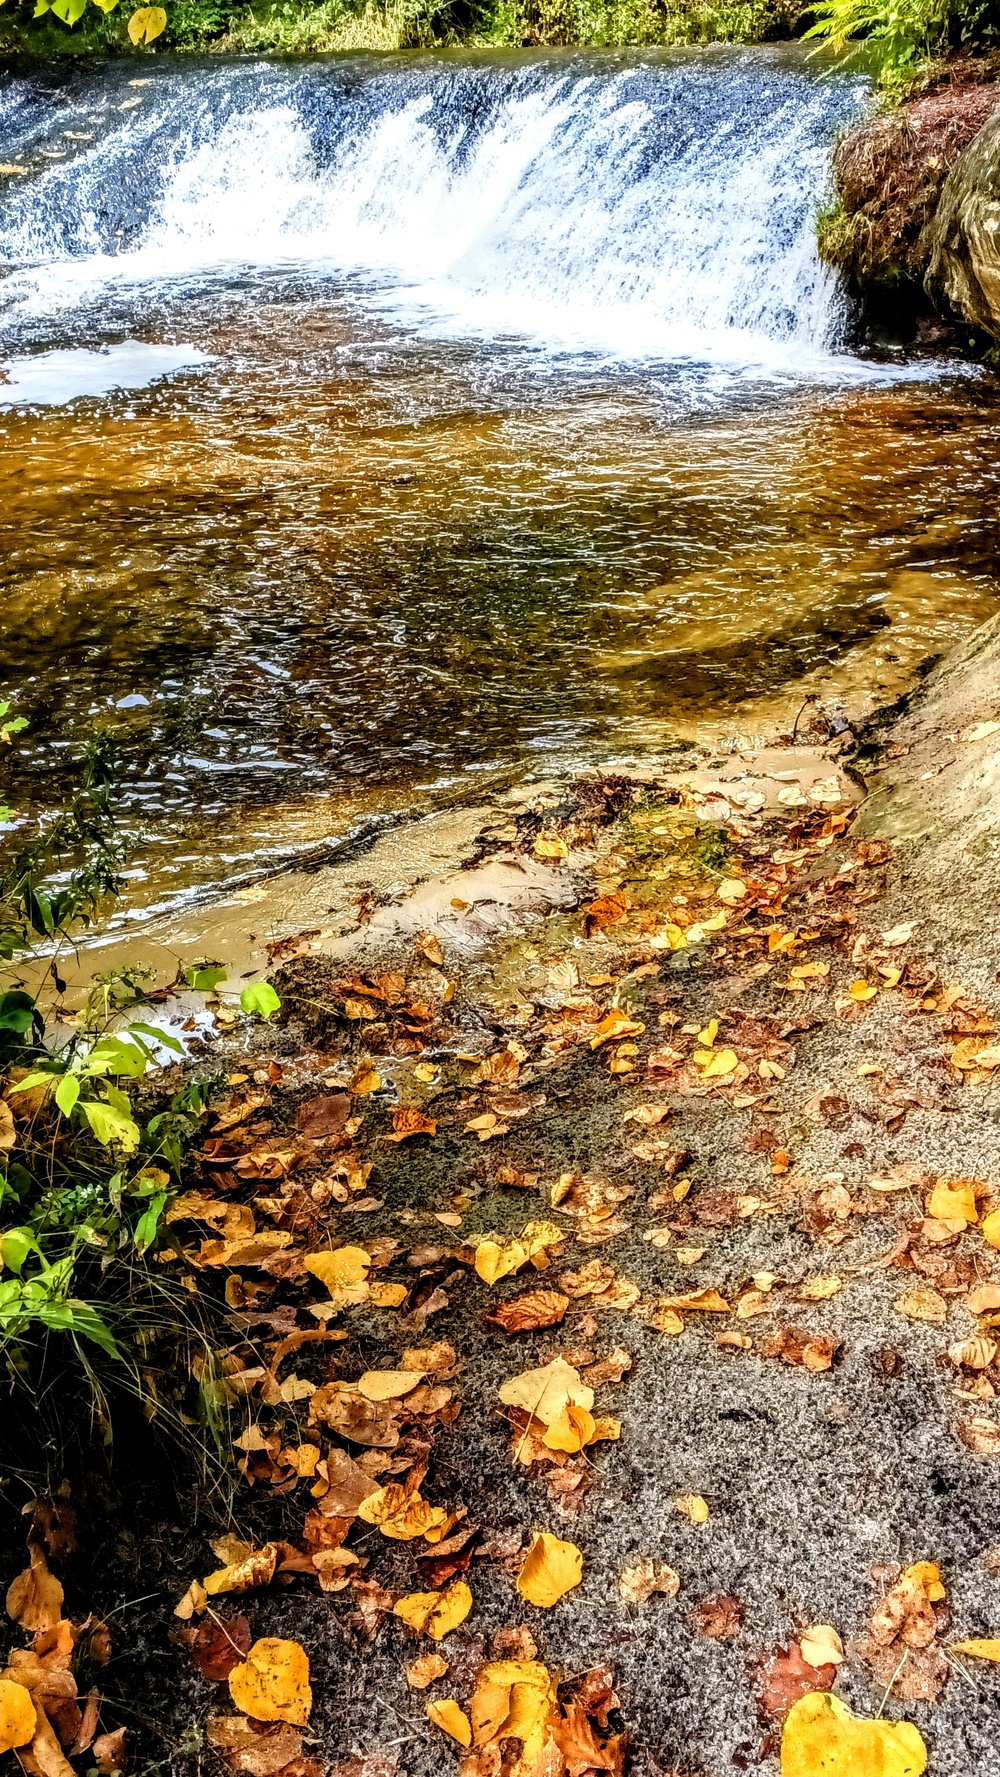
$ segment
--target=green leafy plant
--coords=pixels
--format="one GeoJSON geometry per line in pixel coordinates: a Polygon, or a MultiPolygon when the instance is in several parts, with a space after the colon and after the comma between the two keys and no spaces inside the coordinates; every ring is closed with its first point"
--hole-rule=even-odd
{"type": "Polygon", "coordinates": [[[944,40],[953,8],[950,0],[819,0],[810,10],[815,21],[804,34],[808,38],[823,38],[838,55],[855,46],[863,38],[868,56],[874,61],[882,84],[888,86],[908,83],[944,40]]]}

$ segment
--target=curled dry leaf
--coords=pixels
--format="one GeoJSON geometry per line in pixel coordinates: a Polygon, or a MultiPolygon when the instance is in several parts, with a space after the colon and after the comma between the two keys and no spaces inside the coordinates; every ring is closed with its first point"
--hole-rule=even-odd
{"type": "Polygon", "coordinates": [[[543,1268],[547,1261],[547,1250],[565,1239],[564,1231],[551,1222],[529,1222],[518,1237],[501,1237],[479,1241],[475,1253],[475,1270],[482,1280],[491,1285],[504,1276],[514,1273],[530,1261],[543,1268]]]}
{"type": "Polygon", "coordinates": [[[528,1292],[496,1306],[483,1316],[490,1324],[498,1326],[509,1335],[524,1331],[532,1331],[559,1324],[569,1307],[569,1297],[555,1290],[541,1290],[528,1292]]]}
{"type": "Polygon", "coordinates": [[[312,1705],[308,1655],[297,1641],[263,1637],[253,1644],[244,1663],[233,1668],[228,1677],[229,1690],[236,1708],[255,1720],[287,1722],[298,1727],[307,1725],[312,1705]]]}
{"type": "Polygon", "coordinates": [[[437,1131],[437,1124],[435,1119],[427,1117],[424,1113],[414,1107],[398,1107],[393,1114],[393,1131],[385,1135],[384,1140],[397,1144],[412,1137],[423,1134],[434,1136],[437,1131]]]}
{"type": "Polygon", "coordinates": [[[234,1551],[235,1558],[219,1569],[206,1576],[202,1583],[205,1593],[211,1596],[220,1594],[250,1590],[270,1583],[274,1576],[278,1553],[276,1544],[269,1543],[256,1550],[241,1544],[242,1553],[234,1551]]]}
{"type": "Polygon", "coordinates": [[[956,1421],[955,1430],[962,1443],[975,1454],[990,1457],[1000,1456],[1000,1423],[982,1416],[956,1421]]]}
{"type": "Polygon", "coordinates": [[[472,1727],[468,1717],[453,1699],[437,1699],[429,1702],[426,1707],[426,1714],[431,1723],[440,1728],[463,1747],[470,1747],[472,1740],[472,1727]]]}
{"type": "Polygon", "coordinates": [[[393,1608],[393,1613],[417,1633],[429,1635],[432,1639],[439,1640],[459,1626],[468,1617],[473,1602],[471,1590],[464,1581],[458,1580],[442,1592],[413,1593],[400,1598],[393,1608]]]}
{"type": "Polygon", "coordinates": [[[835,1336],[809,1333],[795,1327],[785,1327],[765,1339],[760,1346],[761,1354],[766,1357],[776,1357],[788,1365],[800,1367],[812,1372],[820,1372],[830,1369],[841,1342],[835,1336]]]}
{"type": "Polygon", "coordinates": [[[948,1349],[948,1355],[952,1362],[959,1366],[977,1371],[988,1368],[997,1356],[998,1346],[996,1340],[981,1335],[962,1342],[953,1343],[948,1349]]]}
{"type": "Polygon", "coordinates": [[[695,1312],[708,1312],[712,1313],[729,1312],[729,1303],[714,1288],[658,1298],[657,1308],[666,1311],[695,1312]]]}
{"type": "Polygon", "coordinates": [[[30,1551],[30,1566],[14,1579],[7,1591],[6,1606],[8,1615],[24,1629],[33,1632],[53,1628],[61,1619],[64,1594],[62,1585],[50,1571],[40,1544],[32,1543],[30,1551]]]}
{"type": "Polygon", "coordinates": [[[619,1580],[619,1592],[626,1602],[637,1604],[645,1603],[655,1592],[671,1598],[676,1596],[680,1587],[680,1576],[674,1569],[664,1562],[645,1557],[622,1571],[619,1580]]]}
{"type": "Polygon", "coordinates": [[[907,1722],[856,1719],[842,1702],[830,1693],[814,1692],[796,1701],[788,1715],[782,1735],[781,1756],[781,1777],[921,1777],[927,1767],[926,1747],[917,1727],[907,1722]]]}
{"type": "Polygon", "coordinates": [[[447,1661],[438,1652],[421,1656],[406,1666],[405,1673],[408,1685],[413,1689],[425,1689],[436,1680],[445,1676],[449,1669],[447,1661]]]}
{"type": "Polygon", "coordinates": [[[541,1608],[551,1608],[569,1591],[576,1587],[582,1579],[583,1558],[581,1552],[574,1544],[562,1540],[547,1532],[536,1532],[516,1581],[518,1592],[526,1601],[541,1608]]]}

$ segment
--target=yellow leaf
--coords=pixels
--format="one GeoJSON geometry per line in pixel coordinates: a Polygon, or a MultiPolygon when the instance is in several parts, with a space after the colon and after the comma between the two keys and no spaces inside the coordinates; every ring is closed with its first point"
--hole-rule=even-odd
{"type": "Polygon", "coordinates": [[[973,1639],[953,1644],[950,1651],[996,1663],[1000,1663],[1000,1639],[989,1638],[985,1639],[973,1639]]]}
{"type": "Polygon", "coordinates": [[[416,1491],[408,1494],[403,1486],[397,1483],[390,1483],[365,1498],[358,1509],[358,1516],[364,1521],[378,1526],[384,1536],[393,1540],[408,1541],[425,1535],[430,1541],[432,1532],[440,1529],[447,1521],[448,1515],[444,1508],[431,1506],[416,1491]]]}
{"type": "Polygon", "coordinates": [[[33,1632],[51,1629],[61,1619],[64,1593],[61,1583],[49,1570],[41,1546],[32,1543],[30,1554],[30,1566],[13,1580],[6,1593],[6,1607],[8,1615],[27,1631],[33,1632]]]}
{"type": "Polygon", "coordinates": [[[413,1593],[400,1598],[393,1608],[393,1614],[399,1617],[411,1628],[436,1640],[440,1640],[463,1622],[469,1614],[473,1602],[471,1590],[464,1581],[459,1580],[442,1592],[413,1593]]]}
{"type": "Polygon", "coordinates": [[[912,1723],[856,1719],[839,1699],[829,1693],[812,1692],[796,1701],[785,1722],[781,1746],[781,1777],[921,1777],[927,1767],[926,1747],[918,1730],[912,1723]]]}
{"type": "Polygon", "coordinates": [[[472,1739],[472,1729],[468,1718],[456,1702],[450,1698],[430,1701],[425,1708],[428,1719],[464,1747],[470,1747],[472,1739]]]}
{"type": "Polygon", "coordinates": [[[37,1713],[29,1692],[23,1685],[9,1679],[0,1679],[0,1752],[6,1752],[25,1745],[34,1737],[37,1721],[37,1713]]]}
{"type": "Polygon", "coordinates": [[[535,841],[533,848],[536,856],[548,859],[564,859],[568,854],[568,848],[566,844],[557,834],[550,832],[540,833],[535,841]]]}
{"type": "Polygon", "coordinates": [[[127,27],[129,38],[134,45],[153,42],[163,31],[167,23],[167,13],[161,6],[139,8],[130,17],[127,27]]]}
{"type": "Polygon", "coordinates": [[[474,1263],[476,1272],[487,1284],[492,1285],[500,1278],[517,1271],[530,1260],[538,1261],[548,1247],[556,1245],[565,1238],[564,1231],[554,1224],[545,1222],[527,1223],[519,1237],[503,1237],[482,1240],[477,1244],[474,1263]]]}
{"type": "Polygon", "coordinates": [[[589,1413],[594,1403],[594,1391],[582,1381],[579,1371],[558,1357],[548,1365],[518,1374],[502,1386],[498,1398],[505,1405],[521,1408],[549,1427],[571,1406],[583,1408],[589,1413]]]}
{"type": "Polygon", "coordinates": [[[731,1049],[724,1049],[719,1051],[696,1053],[694,1058],[697,1064],[704,1066],[703,1079],[724,1077],[733,1072],[739,1064],[739,1058],[736,1052],[731,1049]]]}
{"type": "Polygon", "coordinates": [[[970,1183],[956,1182],[950,1186],[944,1181],[938,1181],[930,1194],[927,1205],[928,1216],[944,1222],[959,1221],[973,1224],[977,1219],[975,1193],[970,1183]]]}
{"type": "Polygon", "coordinates": [[[551,1449],[574,1454],[595,1440],[597,1423],[592,1414],[585,1407],[569,1404],[560,1415],[550,1423],[542,1437],[542,1443],[551,1449]]]}
{"type": "MultiPolygon", "coordinates": [[[[224,1566],[207,1576],[201,1585],[205,1593],[212,1596],[224,1593],[244,1591],[268,1584],[274,1575],[277,1559],[277,1549],[275,1543],[268,1543],[257,1550],[241,1545],[242,1552],[224,1566]]],[[[195,1592],[191,1597],[195,1609],[200,1609],[195,1592]]],[[[216,1544],[216,1553],[223,1554],[222,1549],[216,1544]]]]}
{"type": "Polygon", "coordinates": [[[719,1030],[718,1021],[713,1018],[708,1025],[698,1032],[698,1042],[706,1048],[712,1048],[719,1030]]]}
{"type": "Polygon", "coordinates": [[[528,1602],[542,1608],[551,1608],[569,1591],[580,1583],[582,1576],[582,1553],[574,1544],[562,1540],[547,1532],[537,1532],[523,1563],[516,1583],[519,1594],[528,1602]]]}
{"type": "Polygon", "coordinates": [[[701,1524],[707,1522],[710,1516],[710,1509],[706,1501],[702,1496],[687,1494],[678,1497],[675,1503],[677,1509],[694,1524],[701,1524]]]}
{"type": "Polygon", "coordinates": [[[814,962],[795,966],[790,969],[790,978],[797,980],[822,979],[829,975],[831,966],[827,963],[814,962]]]}
{"type": "Polygon", "coordinates": [[[828,1664],[839,1665],[843,1663],[845,1656],[842,1640],[838,1632],[831,1625],[821,1624],[806,1629],[799,1635],[799,1647],[803,1659],[815,1668],[828,1664]]]}
{"type": "Polygon", "coordinates": [[[285,1721],[298,1726],[307,1725],[312,1704],[308,1656],[299,1642],[266,1637],[256,1641],[249,1651],[246,1662],[233,1668],[227,1680],[235,1707],[244,1714],[258,1721],[285,1721]]]}
{"type": "Polygon", "coordinates": [[[325,1251],[306,1255],[303,1262],[306,1270],[316,1277],[328,1289],[360,1283],[364,1281],[371,1262],[370,1254],[359,1247],[345,1246],[333,1251],[325,1251]]]}
{"type": "Polygon", "coordinates": [[[408,1292],[406,1284],[396,1283],[373,1282],[368,1287],[368,1299],[374,1307],[385,1308],[394,1308],[399,1306],[405,1301],[408,1292]]]}
{"type": "Polygon", "coordinates": [[[551,1726],[556,1714],[556,1679],[540,1661],[507,1660],[488,1664],[479,1674],[469,1708],[476,1747],[495,1746],[502,1740],[516,1738],[522,1742],[522,1753],[511,1773],[511,1777],[538,1777],[546,1767],[542,1762],[551,1750],[551,1726]]]}
{"type": "Polygon", "coordinates": [[[851,983],[848,990],[850,998],[856,1001],[864,1002],[869,1001],[877,995],[877,988],[862,978],[851,983]]]}
{"type": "Polygon", "coordinates": [[[622,1037],[629,1037],[644,1033],[645,1025],[641,1022],[630,1019],[626,1013],[618,1010],[611,1010],[598,1024],[589,1046],[595,1050],[604,1044],[622,1037]]]}
{"type": "Polygon", "coordinates": [[[797,1292],[798,1300],[811,1301],[827,1300],[839,1292],[842,1287],[842,1279],[834,1274],[824,1275],[820,1274],[805,1280],[797,1292]]]}
{"type": "Polygon", "coordinates": [[[941,1579],[940,1568],[935,1562],[922,1561],[909,1565],[902,1575],[902,1579],[912,1581],[923,1589],[929,1602],[940,1602],[946,1598],[946,1589],[941,1579]]]}
{"type": "Polygon", "coordinates": [[[658,1300],[657,1308],[687,1312],[697,1311],[704,1312],[729,1312],[729,1303],[713,1288],[679,1295],[663,1297],[658,1300]]]}
{"type": "Polygon", "coordinates": [[[896,1312],[909,1318],[940,1324],[947,1320],[948,1306],[947,1301],[936,1290],[919,1288],[904,1293],[895,1300],[894,1307],[896,1312]]]}
{"type": "Polygon", "coordinates": [[[981,1231],[984,1238],[991,1247],[1000,1250],[1000,1207],[984,1218],[981,1225],[981,1231]]]}
{"type": "Polygon", "coordinates": [[[426,1373],[422,1370],[407,1371],[397,1370],[393,1371],[369,1371],[364,1373],[357,1384],[359,1392],[371,1402],[380,1402],[405,1396],[414,1389],[426,1373]]]}

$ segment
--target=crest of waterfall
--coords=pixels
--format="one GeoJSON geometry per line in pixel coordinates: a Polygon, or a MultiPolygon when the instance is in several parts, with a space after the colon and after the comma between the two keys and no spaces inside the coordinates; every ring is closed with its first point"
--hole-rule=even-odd
{"type": "Polygon", "coordinates": [[[769,355],[774,362],[838,348],[846,319],[836,282],[816,257],[813,216],[827,188],[830,136],[859,101],[859,83],[818,79],[786,52],[713,52],[700,55],[537,56],[466,62],[414,57],[391,64],[371,58],[208,68],[167,62],[133,109],[125,85],[94,76],[57,120],[81,125],[54,138],[51,109],[12,84],[0,96],[6,136],[27,158],[65,152],[69,156],[18,182],[0,206],[0,258],[9,269],[0,296],[9,321],[63,312],[113,291],[231,277],[235,269],[345,280],[406,323],[442,335],[527,339],[550,352],[592,350],[621,357],[727,359],[769,355]]]}

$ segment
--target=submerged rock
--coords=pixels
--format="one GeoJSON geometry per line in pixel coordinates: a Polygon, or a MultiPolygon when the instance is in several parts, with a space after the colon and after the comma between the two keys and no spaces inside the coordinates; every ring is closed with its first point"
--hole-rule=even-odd
{"type": "Polygon", "coordinates": [[[935,303],[1000,340],[1000,114],[994,113],[961,155],[946,179],[937,208],[921,234],[921,248],[926,257],[925,288],[935,303]]]}

